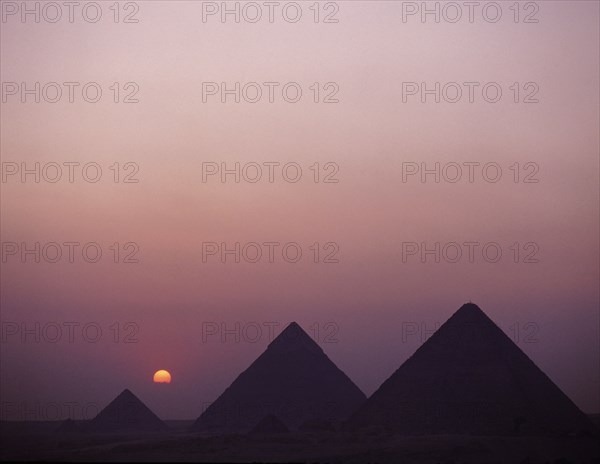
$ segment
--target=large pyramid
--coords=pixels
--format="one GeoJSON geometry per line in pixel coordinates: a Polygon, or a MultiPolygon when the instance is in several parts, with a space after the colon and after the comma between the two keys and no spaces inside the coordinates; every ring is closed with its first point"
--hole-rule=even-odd
{"type": "Polygon", "coordinates": [[[327,357],[323,351],[302,329],[299,325],[293,322],[275,339],[269,345],[265,352],[258,358],[202,413],[193,426],[195,430],[216,434],[227,433],[245,433],[253,429],[265,416],[274,415],[289,429],[294,430],[307,420],[327,420],[338,425],[346,419],[365,401],[366,397],[350,379],[327,357]]]}
{"type": "Polygon", "coordinates": [[[470,303],[464,305],[423,344],[366,402],[345,425],[347,430],[376,429],[403,434],[448,434],[501,435],[556,434],[594,430],[591,422],[575,405],[477,305],[470,303]]]}
{"type": "Polygon", "coordinates": [[[150,432],[163,431],[168,429],[165,423],[160,419],[140,400],[129,390],[127,388],[120,394],[93,419],[89,423],[85,430],[93,432],[150,432]]]}

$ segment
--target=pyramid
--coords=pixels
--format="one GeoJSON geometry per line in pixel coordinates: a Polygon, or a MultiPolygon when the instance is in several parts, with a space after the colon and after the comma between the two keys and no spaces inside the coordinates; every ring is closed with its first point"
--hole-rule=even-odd
{"type": "Polygon", "coordinates": [[[127,388],[120,394],[93,419],[88,424],[85,431],[96,432],[148,432],[163,431],[168,429],[165,423],[160,419],[140,400],[129,390],[127,388]]]}
{"type": "Polygon", "coordinates": [[[298,431],[305,432],[321,433],[324,432],[336,432],[335,428],[331,422],[324,420],[315,419],[313,420],[308,420],[301,424],[298,431]]]}
{"type": "Polygon", "coordinates": [[[232,433],[245,433],[251,430],[262,418],[271,414],[278,418],[292,430],[296,430],[300,424],[310,419],[328,420],[338,424],[348,418],[367,398],[346,375],[330,360],[319,346],[302,329],[299,325],[293,322],[277,337],[270,343],[265,351],[202,413],[193,426],[194,430],[215,434],[232,433]]]}
{"type": "Polygon", "coordinates": [[[264,417],[248,434],[255,435],[263,435],[284,434],[289,433],[289,429],[274,415],[270,414],[270,415],[264,417]]]}
{"type": "Polygon", "coordinates": [[[73,419],[69,418],[59,423],[61,424],[57,427],[56,432],[63,434],[71,434],[76,433],[79,431],[79,427],[73,419]]]}
{"type": "Polygon", "coordinates": [[[380,387],[344,425],[345,430],[369,429],[410,435],[421,434],[522,435],[551,435],[594,430],[591,421],[577,407],[477,305],[470,303],[464,305],[444,324],[394,373],[380,387]]]}

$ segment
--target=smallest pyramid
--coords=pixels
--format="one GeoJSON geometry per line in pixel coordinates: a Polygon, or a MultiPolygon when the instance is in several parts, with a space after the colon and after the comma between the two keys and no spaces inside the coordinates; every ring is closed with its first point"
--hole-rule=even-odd
{"type": "Polygon", "coordinates": [[[336,430],[335,426],[331,422],[327,420],[315,419],[311,420],[309,419],[301,424],[299,428],[300,432],[335,432],[336,430]]]}
{"type": "Polygon", "coordinates": [[[120,394],[93,419],[89,423],[86,431],[99,432],[149,432],[164,431],[168,429],[165,423],[159,418],[140,400],[129,390],[127,388],[120,394]]]}
{"type": "Polygon", "coordinates": [[[69,418],[60,423],[55,432],[67,434],[76,433],[80,430],[77,424],[73,419],[69,418]]]}
{"type": "Polygon", "coordinates": [[[286,434],[290,432],[286,425],[282,422],[274,415],[271,414],[264,417],[249,433],[251,435],[265,435],[282,434],[286,434]]]}

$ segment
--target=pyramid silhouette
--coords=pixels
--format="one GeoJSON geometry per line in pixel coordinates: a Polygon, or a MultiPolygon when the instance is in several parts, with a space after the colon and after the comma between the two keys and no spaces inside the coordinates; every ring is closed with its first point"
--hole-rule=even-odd
{"type": "Polygon", "coordinates": [[[69,418],[59,423],[61,424],[57,427],[56,432],[66,434],[70,434],[79,432],[79,428],[77,424],[73,419],[69,418]]]}
{"type": "Polygon", "coordinates": [[[129,390],[127,388],[120,394],[94,418],[91,420],[86,428],[87,431],[96,432],[148,432],[163,431],[168,429],[165,423],[160,419],[140,400],[129,390]]]}
{"type": "Polygon", "coordinates": [[[394,373],[380,387],[349,420],[343,427],[348,430],[371,429],[406,434],[536,435],[541,434],[558,434],[593,430],[593,424],[577,407],[477,305],[470,303],[464,305],[444,324],[394,373]]]}
{"type": "Polygon", "coordinates": [[[193,429],[214,434],[227,433],[247,433],[265,416],[274,415],[291,430],[296,430],[300,424],[310,419],[328,420],[338,424],[347,418],[365,401],[366,397],[358,388],[326,355],[323,351],[302,329],[297,323],[291,322],[281,334],[272,341],[264,352],[223,392],[219,398],[206,409],[194,424],[193,429]]]}
{"type": "Polygon", "coordinates": [[[270,415],[264,417],[249,433],[251,435],[266,435],[281,434],[285,434],[289,433],[289,429],[274,415],[270,414],[270,415]]]}

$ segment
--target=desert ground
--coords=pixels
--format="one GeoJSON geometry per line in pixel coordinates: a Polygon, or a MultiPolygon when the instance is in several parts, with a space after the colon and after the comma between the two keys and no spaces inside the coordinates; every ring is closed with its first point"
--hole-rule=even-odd
{"type": "MultiPolygon", "coordinates": [[[[236,435],[213,437],[204,436],[188,431],[194,421],[166,421],[170,431],[161,433],[119,435],[111,434],[92,434],[75,431],[59,431],[61,422],[1,422],[0,460],[5,461],[107,461],[112,462],[137,461],[166,462],[170,461],[193,462],[308,462],[355,463],[366,462],[399,463],[519,463],[561,463],[600,463],[600,446],[596,437],[515,437],[438,435],[434,436],[401,436],[379,433],[358,435],[335,432],[305,433],[292,433],[260,436],[236,435]]],[[[593,420],[598,423],[597,415],[593,420]]]]}

